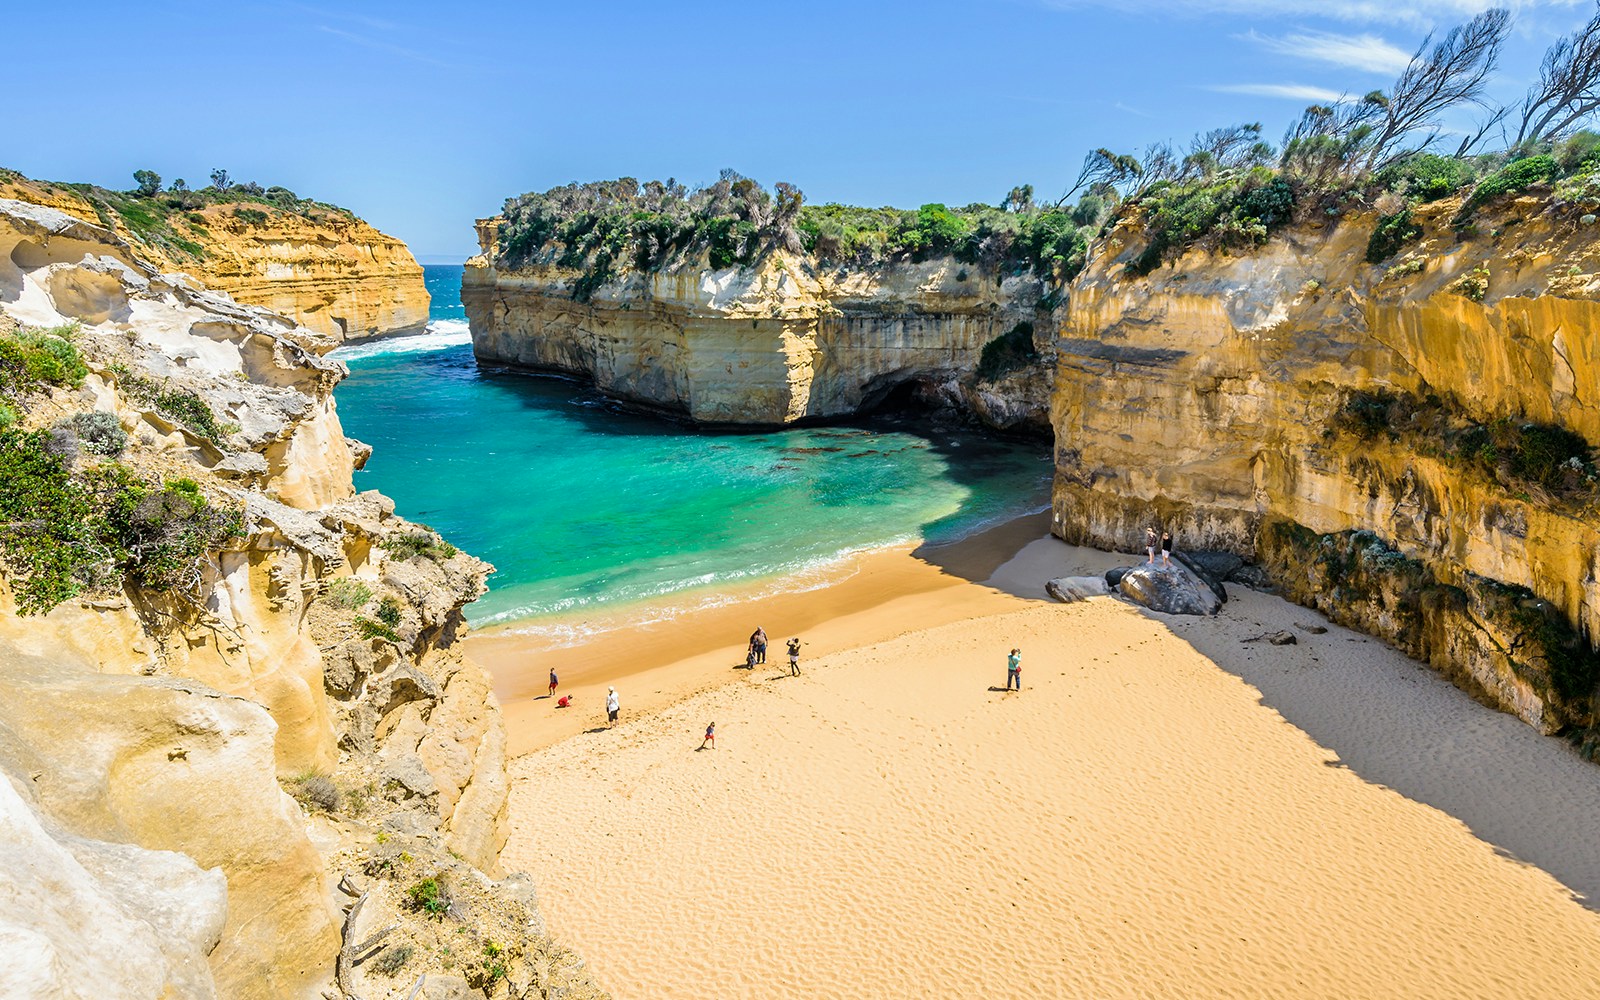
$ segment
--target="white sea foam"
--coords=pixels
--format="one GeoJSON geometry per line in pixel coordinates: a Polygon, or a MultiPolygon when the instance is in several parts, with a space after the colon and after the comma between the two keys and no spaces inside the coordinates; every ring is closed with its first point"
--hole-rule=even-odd
{"type": "Polygon", "coordinates": [[[402,337],[386,338],[342,346],[329,354],[330,358],[344,362],[383,355],[423,353],[441,350],[470,343],[471,339],[468,321],[453,319],[429,321],[425,333],[402,337]]]}
{"type": "Polygon", "coordinates": [[[860,569],[850,565],[858,555],[913,543],[918,539],[907,535],[786,566],[703,574],[690,578],[662,582],[601,597],[570,598],[546,604],[514,608],[476,621],[479,626],[519,621],[507,632],[542,639],[554,647],[574,646],[606,632],[672,622],[682,616],[739,602],[823,589],[853,577],[860,569]],[[729,585],[762,582],[754,592],[741,587],[729,593],[729,585]],[[595,617],[576,619],[587,611],[595,617]],[[677,600],[661,600],[678,594],[677,600]],[[717,587],[709,593],[702,588],[717,587]]]}

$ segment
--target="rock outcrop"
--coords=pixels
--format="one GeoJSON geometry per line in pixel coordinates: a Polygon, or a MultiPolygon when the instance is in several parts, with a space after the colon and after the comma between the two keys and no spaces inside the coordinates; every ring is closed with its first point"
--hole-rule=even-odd
{"type": "Polygon", "coordinates": [[[291,210],[256,199],[223,200],[170,211],[162,205],[164,231],[152,229],[150,199],[130,203],[127,195],[109,192],[98,198],[96,189],[39,182],[0,169],[0,196],[53,208],[85,221],[111,228],[157,271],[190,273],[209,289],[227,293],[239,302],[264,307],[337,341],[423,332],[428,321],[430,297],[424,285],[423,272],[406,245],[343,210],[319,204],[305,210],[291,210]]]}
{"type": "MultiPolygon", "coordinates": [[[[998,430],[1047,433],[1050,367],[1046,359],[984,379],[976,373],[984,346],[1010,332],[1050,328],[1049,312],[1039,309],[1045,288],[1032,276],[1001,276],[949,259],[858,268],[834,267],[780,250],[766,255],[753,266],[712,270],[701,257],[650,272],[626,271],[581,301],[573,294],[581,273],[546,262],[503,271],[497,266],[496,219],[477,225],[483,253],[467,262],[462,293],[479,362],[580,376],[613,397],[710,425],[775,425],[846,417],[897,402],[963,412],[998,430]]],[[[1049,336],[1033,349],[1049,351],[1049,336]]]]}
{"type": "Polygon", "coordinates": [[[321,357],[332,339],[177,276],[157,274],[116,234],[54,209],[0,198],[0,338],[44,344],[81,364],[82,377],[51,383],[0,382],[11,430],[0,424],[0,446],[46,442],[34,466],[64,468],[97,490],[145,482],[130,516],[149,544],[207,524],[193,510],[213,510],[220,526],[193,561],[165,567],[164,586],[147,586],[112,559],[91,564],[43,612],[26,616],[22,585],[49,567],[6,546],[0,585],[0,824],[8,832],[0,882],[31,903],[0,921],[0,936],[28,954],[0,972],[4,995],[293,999],[406,996],[421,979],[434,996],[457,981],[515,997],[599,997],[580,961],[545,938],[526,880],[498,879],[507,795],[502,718],[483,671],[460,655],[461,607],[481,594],[489,567],[400,516],[382,495],[354,493],[350,474],[366,449],[344,437],[331,393],[345,369],[321,357]],[[116,446],[93,452],[74,427],[115,428],[116,446]],[[466,944],[504,956],[499,968],[459,949],[466,944]]]}
{"type": "Polygon", "coordinates": [[[1363,260],[1375,215],[1315,220],[1292,227],[1253,252],[1231,257],[1197,249],[1141,278],[1126,267],[1146,242],[1136,222],[1119,223],[1072,286],[1056,351],[1054,532],[1070,542],[1137,550],[1147,524],[1170,527],[1182,548],[1218,548],[1258,561],[1290,597],[1387,639],[1448,673],[1475,693],[1546,731],[1591,724],[1600,615],[1600,519],[1595,516],[1592,460],[1575,455],[1562,471],[1577,487],[1562,496],[1502,473],[1518,456],[1493,451],[1494,434],[1526,431],[1530,443],[1572,434],[1600,442],[1600,238],[1581,209],[1540,197],[1519,197],[1479,214],[1475,229],[1457,232],[1450,223],[1460,201],[1446,200],[1413,211],[1422,236],[1386,267],[1363,260]]]}

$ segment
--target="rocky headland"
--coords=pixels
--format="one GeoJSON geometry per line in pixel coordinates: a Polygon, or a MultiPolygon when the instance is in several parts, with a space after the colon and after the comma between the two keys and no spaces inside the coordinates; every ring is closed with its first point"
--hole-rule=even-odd
{"type": "Polygon", "coordinates": [[[353,492],[351,476],[369,450],[343,436],[331,393],[346,371],[323,356],[335,339],[148,265],[145,252],[109,230],[54,208],[0,198],[0,800],[7,849],[0,880],[22,904],[0,920],[9,958],[0,969],[0,995],[111,998],[372,998],[414,996],[600,997],[581,961],[545,936],[530,880],[500,870],[507,793],[502,718],[483,670],[460,655],[461,607],[481,594],[490,567],[398,515],[383,495],[353,492]]]}
{"type": "Polygon", "coordinates": [[[424,332],[431,298],[424,287],[423,272],[404,242],[379,231],[345,209],[298,197],[292,192],[250,184],[148,193],[112,191],[90,185],[38,181],[0,168],[0,196],[45,206],[112,230],[159,273],[189,273],[211,290],[227,292],[237,301],[270,309],[309,329],[344,341],[424,332]]]}
{"type": "Polygon", "coordinates": [[[577,376],[619,400],[705,425],[775,425],[836,420],[889,408],[941,412],[1006,432],[1047,434],[1055,300],[1051,276],[1004,250],[966,255],[938,242],[936,226],[952,217],[941,205],[925,207],[932,236],[923,251],[873,257],[826,252],[786,219],[782,188],[776,201],[746,179],[727,180],[688,196],[657,195],[627,179],[575,189],[584,196],[605,187],[598,223],[580,221],[570,237],[550,230],[576,210],[557,200],[571,191],[524,197],[539,200],[533,210],[478,221],[481,253],[467,262],[462,293],[479,362],[577,376]],[[659,222],[596,239],[618,205],[660,208],[659,222]],[[743,218],[691,219],[689,209],[717,212],[720,198],[743,218]]]}

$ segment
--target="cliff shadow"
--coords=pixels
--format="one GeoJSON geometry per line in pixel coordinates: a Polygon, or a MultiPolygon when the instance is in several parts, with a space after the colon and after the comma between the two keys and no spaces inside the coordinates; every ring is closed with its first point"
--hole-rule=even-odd
{"type": "Polygon", "coordinates": [[[1230,601],[1216,618],[1156,615],[1201,654],[1260,693],[1260,701],[1339,758],[1328,766],[1347,768],[1363,780],[1450,815],[1503,856],[1544,871],[1566,887],[1581,905],[1600,912],[1600,789],[1600,768],[1583,760],[1560,738],[1543,736],[1513,716],[1483,706],[1428,667],[1376,639],[1328,622],[1315,612],[1270,595],[1230,587],[1230,601]],[[1297,643],[1285,647],[1243,640],[1280,630],[1292,631],[1297,643]]]}

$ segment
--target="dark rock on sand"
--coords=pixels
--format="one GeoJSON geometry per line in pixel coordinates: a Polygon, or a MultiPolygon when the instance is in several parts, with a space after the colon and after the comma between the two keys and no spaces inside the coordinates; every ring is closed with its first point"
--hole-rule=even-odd
{"type": "Polygon", "coordinates": [[[1053,598],[1064,603],[1076,603],[1094,596],[1105,596],[1111,593],[1107,581],[1097,576],[1067,577],[1051,579],[1045,585],[1046,592],[1053,598]]]}
{"type": "Polygon", "coordinates": [[[1223,600],[1205,581],[1180,563],[1167,566],[1154,566],[1142,565],[1127,570],[1119,582],[1118,589],[1122,595],[1139,604],[1152,610],[1171,614],[1214,615],[1220,610],[1223,600]]]}

